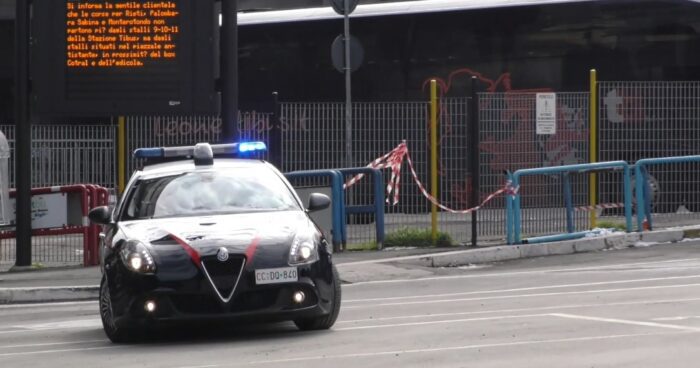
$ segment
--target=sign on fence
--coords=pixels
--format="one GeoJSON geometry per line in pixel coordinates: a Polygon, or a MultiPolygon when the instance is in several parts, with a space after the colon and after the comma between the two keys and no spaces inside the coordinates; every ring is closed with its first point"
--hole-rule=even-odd
{"type": "MultiPolygon", "coordinates": [[[[33,195],[31,198],[31,207],[32,229],[38,229],[59,228],[68,225],[68,196],[63,193],[51,193],[53,194],[33,195]]],[[[10,217],[10,223],[14,225],[16,220],[16,205],[15,198],[11,198],[10,202],[12,210],[10,217]]]]}
{"type": "Polygon", "coordinates": [[[552,135],[556,134],[556,93],[537,93],[536,98],[536,135],[552,135]]]}

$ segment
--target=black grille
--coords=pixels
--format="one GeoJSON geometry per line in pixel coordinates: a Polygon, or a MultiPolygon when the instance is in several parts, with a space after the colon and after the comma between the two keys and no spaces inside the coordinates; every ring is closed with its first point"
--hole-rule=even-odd
{"type": "Polygon", "coordinates": [[[221,262],[215,257],[210,257],[202,258],[202,263],[209,279],[215,289],[218,291],[219,295],[223,301],[227,301],[232,295],[237,283],[244,264],[245,259],[242,257],[238,257],[230,256],[227,261],[221,262]]]}

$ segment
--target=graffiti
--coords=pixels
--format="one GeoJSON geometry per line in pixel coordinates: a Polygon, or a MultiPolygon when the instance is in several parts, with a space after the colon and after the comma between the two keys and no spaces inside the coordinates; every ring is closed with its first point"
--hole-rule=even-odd
{"type": "Polygon", "coordinates": [[[639,124],[643,123],[648,119],[645,115],[647,110],[645,106],[643,97],[635,93],[629,88],[620,88],[609,90],[603,99],[603,110],[607,117],[607,119],[610,123],[619,124],[623,123],[630,124],[639,124]]]}
{"type": "Polygon", "coordinates": [[[241,127],[241,131],[260,133],[268,131],[272,129],[271,120],[274,114],[267,112],[258,112],[254,110],[253,111],[239,112],[239,120],[241,127]]]}
{"type": "Polygon", "coordinates": [[[200,136],[198,135],[218,136],[222,130],[222,123],[220,119],[216,119],[209,121],[170,120],[164,121],[160,119],[156,119],[154,122],[154,133],[156,137],[163,138],[185,137],[195,135],[200,136]]]}
{"type": "MultiPolygon", "coordinates": [[[[497,79],[492,79],[479,72],[466,68],[451,71],[447,78],[433,77],[426,79],[422,86],[423,90],[427,89],[431,80],[435,79],[438,87],[438,95],[441,99],[449,94],[455,81],[459,78],[468,78],[475,77],[488,93],[504,92],[502,95],[482,98],[479,102],[480,111],[496,111],[495,119],[488,121],[481,121],[481,127],[488,126],[482,137],[478,150],[487,157],[488,163],[484,175],[501,175],[506,171],[529,167],[548,166],[579,163],[587,161],[587,106],[573,106],[565,101],[557,100],[557,129],[554,135],[535,135],[535,93],[544,92],[552,92],[552,88],[513,89],[510,73],[503,73],[497,79]]],[[[449,194],[452,202],[463,207],[472,204],[468,201],[472,188],[470,174],[464,170],[448,173],[441,169],[440,176],[450,181],[449,194]]],[[[449,105],[441,103],[439,109],[441,128],[440,143],[441,147],[453,133],[454,129],[449,105]]],[[[484,193],[480,193],[479,197],[483,199],[484,193]]]]}

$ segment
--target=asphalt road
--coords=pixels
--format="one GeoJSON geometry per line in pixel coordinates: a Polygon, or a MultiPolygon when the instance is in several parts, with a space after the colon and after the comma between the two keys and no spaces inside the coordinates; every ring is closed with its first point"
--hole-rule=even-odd
{"type": "Polygon", "coordinates": [[[408,280],[399,279],[343,285],[344,300],[339,320],[331,331],[299,332],[290,323],[262,326],[211,326],[168,330],[135,345],[114,345],[107,340],[102,331],[95,302],[57,304],[0,306],[0,367],[335,367],[626,367],[695,367],[700,357],[700,245],[691,242],[657,247],[522,260],[486,266],[436,270],[435,276],[408,280]]]}

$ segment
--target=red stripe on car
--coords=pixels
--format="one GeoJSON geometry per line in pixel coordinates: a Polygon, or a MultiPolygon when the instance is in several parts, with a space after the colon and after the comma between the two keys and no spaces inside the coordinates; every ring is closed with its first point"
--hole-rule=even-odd
{"type": "Polygon", "coordinates": [[[170,234],[170,235],[188,254],[194,263],[199,267],[201,263],[201,261],[200,254],[185,241],[171,233],[170,234]]]}
{"type": "Polygon", "coordinates": [[[252,241],[250,245],[247,247],[245,255],[246,255],[246,261],[248,264],[252,264],[252,260],[255,252],[258,246],[260,238],[259,236],[256,236],[252,241]]]}

